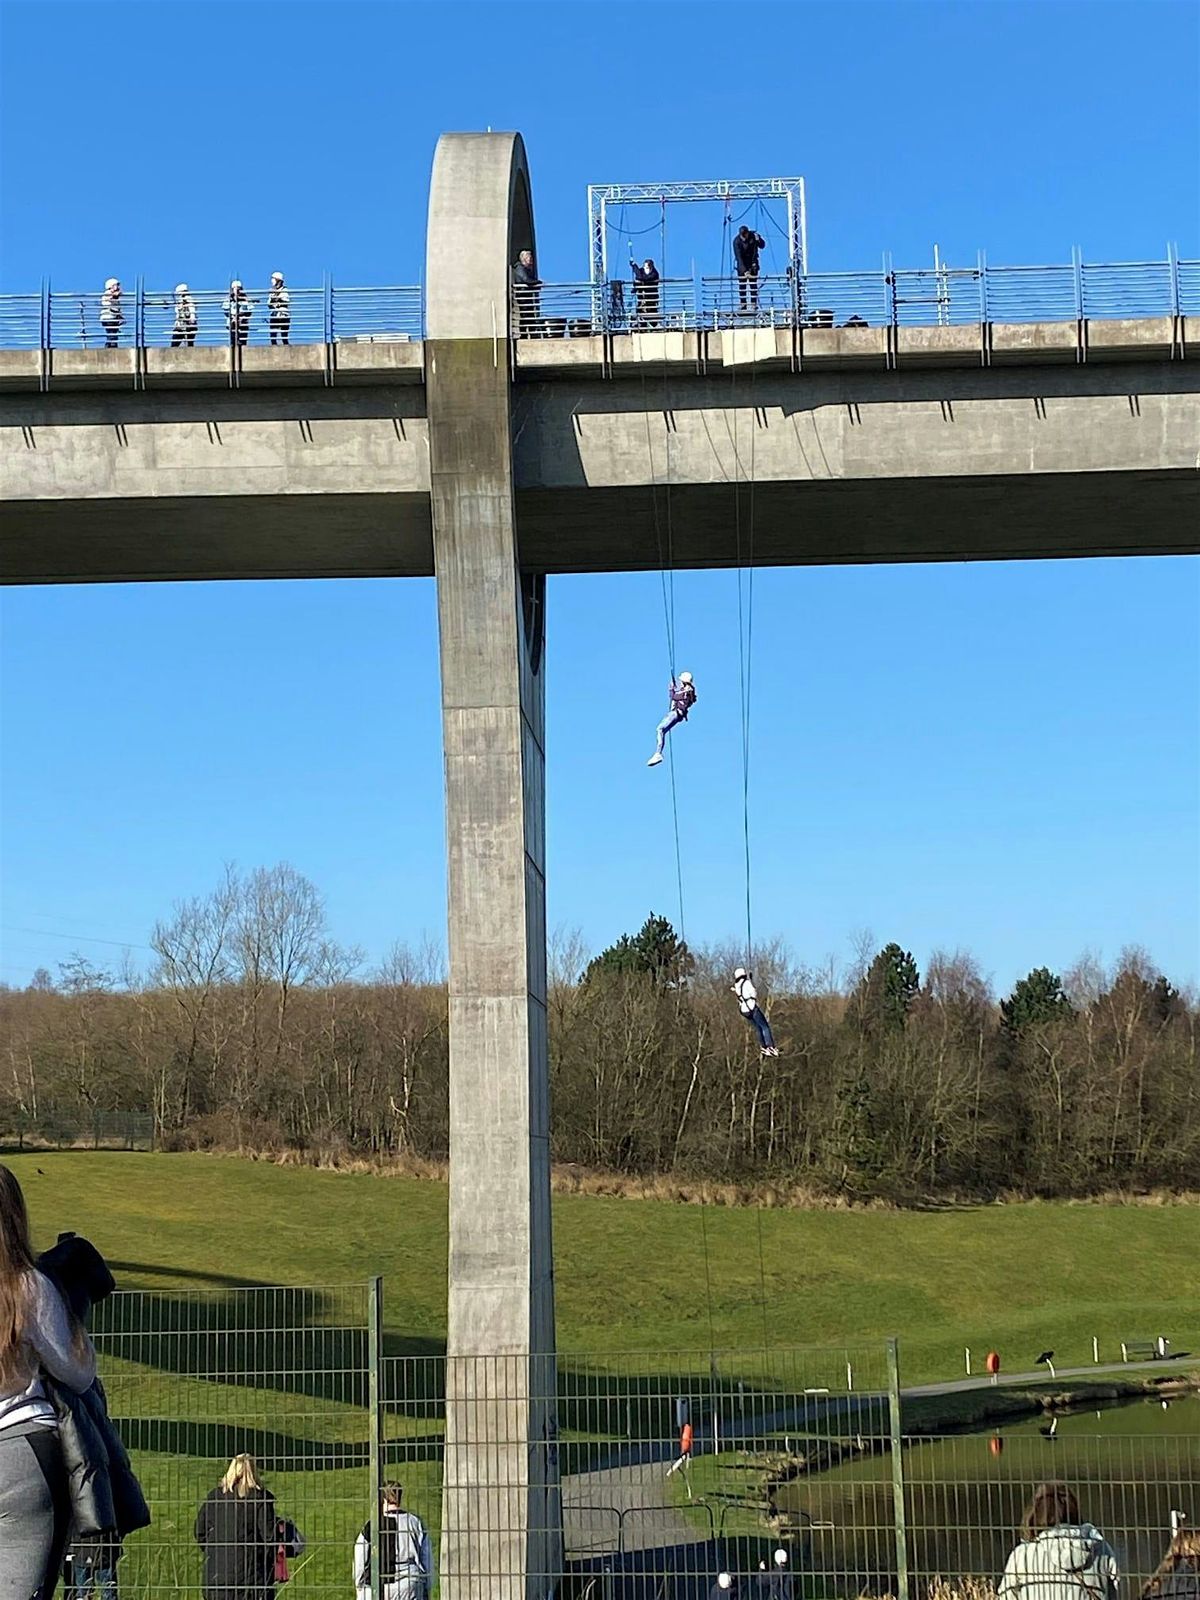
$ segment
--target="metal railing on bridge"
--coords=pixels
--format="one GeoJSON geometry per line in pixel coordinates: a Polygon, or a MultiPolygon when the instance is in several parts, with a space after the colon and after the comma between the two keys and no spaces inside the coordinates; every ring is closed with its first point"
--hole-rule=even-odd
{"type": "Polygon", "coordinates": [[[0,296],[0,348],[35,349],[173,348],[323,344],[341,341],[409,342],[423,337],[423,296],[419,286],[345,287],[328,282],[317,288],[287,288],[287,302],[273,301],[271,288],[248,288],[235,299],[228,289],[177,291],[148,288],[140,283],[115,301],[100,291],[61,291],[47,287],[39,294],[0,296]]]}
{"type": "MultiPolygon", "coordinates": [[[[783,275],[669,278],[649,286],[630,281],[551,283],[513,290],[509,311],[513,339],[566,338],[648,331],[718,330],[745,327],[823,328],[952,326],[1159,317],[1200,317],[1200,260],[1182,260],[1172,251],[1161,261],[1086,263],[1079,258],[1057,265],[992,267],[982,257],[975,266],[783,275]]],[[[419,286],[289,287],[284,310],[268,288],[249,287],[236,302],[228,290],[151,290],[139,281],[116,301],[101,291],[62,291],[45,286],[40,293],[0,295],[0,349],[185,348],[417,340],[423,335],[423,295],[419,286]]]]}

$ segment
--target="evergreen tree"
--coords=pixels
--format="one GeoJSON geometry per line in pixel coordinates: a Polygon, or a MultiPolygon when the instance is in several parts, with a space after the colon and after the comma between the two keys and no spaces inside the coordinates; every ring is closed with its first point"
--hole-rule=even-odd
{"type": "Polygon", "coordinates": [[[669,920],[651,913],[637,935],[626,934],[590,962],[583,975],[584,983],[598,975],[635,974],[649,977],[655,986],[663,989],[684,987],[694,968],[694,960],[685,942],[680,940],[669,920]]]}
{"type": "Polygon", "coordinates": [[[1000,1009],[1004,1028],[1012,1035],[1018,1036],[1032,1026],[1057,1020],[1064,1020],[1073,1015],[1073,1010],[1063,988],[1060,977],[1044,967],[1033,970],[1016,984],[1009,999],[1001,1001],[1000,1009]]]}
{"type": "Polygon", "coordinates": [[[911,954],[892,941],[879,951],[857,986],[851,1000],[849,1015],[863,1033],[873,1034],[902,1030],[911,1007],[919,992],[920,980],[916,962],[911,954]]]}

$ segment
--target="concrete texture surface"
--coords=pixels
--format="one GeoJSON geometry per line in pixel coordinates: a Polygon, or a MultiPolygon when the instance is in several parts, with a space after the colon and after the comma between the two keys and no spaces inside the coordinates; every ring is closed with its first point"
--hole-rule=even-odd
{"type": "Polygon", "coordinates": [[[450,1185],[446,1434],[440,1574],[446,1600],[540,1600],[552,1590],[562,1563],[562,1515],[558,1465],[550,1197],[544,857],[544,687],[541,645],[545,580],[523,576],[518,562],[508,344],[490,338],[491,305],[507,306],[508,264],[534,238],[525,157],[519,136],[451,135],[438,144],[430,206],[428,383],[432,521],[439,608],[449,865],[450,1185]]]}

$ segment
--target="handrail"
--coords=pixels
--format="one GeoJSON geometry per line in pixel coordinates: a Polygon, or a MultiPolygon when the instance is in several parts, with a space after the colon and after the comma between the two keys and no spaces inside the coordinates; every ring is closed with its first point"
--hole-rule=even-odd
{"type": "MultiPolygon", "coordinates": [[[[1042,265],[952,267],[777,275],[668,278],[649,286],[620,278],[605,282],[547,283],[514,288],[507,316],[512,339],[567,338],[625,333],[736,329],[741,327],[826,328],[950,326],[1200,316],[1200,260],[1182,260],[1172,251],[1161,261],[1086,263],[1076,254],[1070,262],[1042,265]]],[[[247,287],[237,310],[230,312],[230,290],[150,290],[139,280],[115,302],[101,290],[32,292],[0,295],[0,350],[142,349],[409,341],[423,337],[423,295],[418,285],[289,287],[285,316],[267,288],[247,287]]]]}

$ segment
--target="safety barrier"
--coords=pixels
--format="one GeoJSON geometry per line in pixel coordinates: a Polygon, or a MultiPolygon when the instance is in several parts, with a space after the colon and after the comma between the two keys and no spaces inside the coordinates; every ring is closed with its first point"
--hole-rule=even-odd
{"type": "MultiPolygon", "coordinates": [[[[508,329],[513,338],[564,338],[654,330],[713,330],[742,327],[950,326],[1200,316],[1200,260],[1181,260],[1172,252],[1162,261],[1092,264],[1079,259],[1058,265],[947,267],[778,276],[671,278],[649,286],[622,279],[604,283],[547,283],[512,290],[508,329]]],[[[423,337],[423,298],[418,286],[289,288],[286,310],[272,303],[272,289],[249,287],[233,306],[229,290],[147,290],[140,281],[115,302],[100,291],[0,295],[0,349],[91,349],[409,341],[423,337]]]]}
{"type": "MultiPolygon", "coordinates": [[[[902,1392],[896,1342],[864,1341],[852,1347],[766,1347],[681,1353],[560,1353],[556,1363],[528,1365],[511,1355],[395,1354],[408,1340],[387,1333],[382,1282],[317,1288],[183,1289],[169,1279],[158,1290],[117,1295],[97,1309],[95,1335],[109,1403],[150,1499],[155,1522],[126,1543],[121,1586],[130,1595],[196,1593],[201,1559],[191,1532],[197,1508],[235,1453],[250,1451],[278,1507],[308,1541],[288,1574],[297,1600],[341,1600],[349,1592],[352,1556],[380,1482],[402,1482],[405,1503],[430,1529],[435,1566],[445,1497],[492,1474],[491,1522],[475,1524],[471,1557],[505,1594],[516,1580],[525,1484],[534,1472],[561,1483],[564,1547],[541,1591],[602,1596],[665,1593],[703,1600],[721,1569],[751,1577],[781,1549],[805,1593],[924,1600],[989,1594],[1014,1544],[1020,1515],[1035,1486],[1050,1475],[1067,1481],[1116,1549],[1127,1593],[1135,1594],[1162,1558],[1176,1514],[1200,1512],[1193,1440],[1185,1412],[1122,1413],[1120,1425],[1102,1431],[1089,1411],[1039,1415],[1028,1398],[1002,1423],[970,1433],[921,1432],[920,1415],[937,1416],[930,1394],[902,1392]],[[548,1419],[538,1442],[524,1446],[525,1408],[548,1419]],[[460,1397],[454,1429],[447,1431],[447,1395],[460,1397]],[[496,1424],[519,1430],[497,1445],[496,1424]],[[691,1452],[680,1461],[684,1425],[691,1452]]],[[[392,1310],[402,1326],[410,1313],[401,1281],[392,1310]]]]}
{"type": "Polygon", "coordinates": [[[286,302],[271,289],[248,286],[235,298],[229,290],[189,290],[185,293],[146,287],[140,282],[117,298],[95,291],[62,291],[46,288],[39,294],[0,296],[0,348],[80,350],[112,348],[171,348],[324,344],[337,341],[405,342],[423,337],[423,294],[418,286],[345,287],[328,282],[319,288],[286,288],[286,302]]]}

